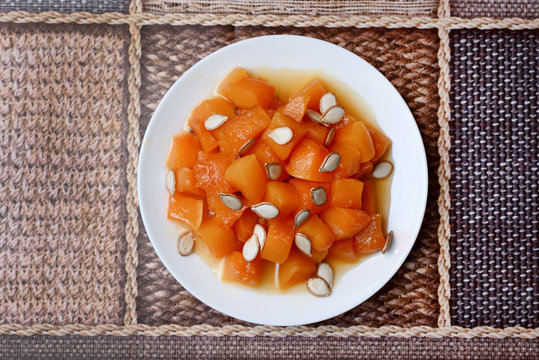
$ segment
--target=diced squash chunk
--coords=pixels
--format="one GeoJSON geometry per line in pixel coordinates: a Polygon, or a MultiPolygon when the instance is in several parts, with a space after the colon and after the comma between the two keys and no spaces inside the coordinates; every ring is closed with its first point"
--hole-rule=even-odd
{"type": "Polygon", "coordinates": [[[197,199],[176,193],[174,196],[169,197],[168,212],[168,218],[181,221],[189,225],[192,229],[197,230],[201,224],[203,216],[204,204],[203,200],[197,199]]]}
{"type": "Polygon", "coordinates": [[[300,94],[291,98],[287,104],[281,109],[282,113],[288,116],[296,121],[296,122],[301,123],[309,102],[310,98],[310,94],[300,94]]]}
{"type": "Polygon", "coordinates": [[[224,96],[241,109],[250,109],[259,104],[263,108],[267,108],[271,103],[274,97],[275,89],[271,85],[264,81],[252,78],[247,78],[228,84],[222,88],[222,94],[224,96]]]}
{"type": "Polygon", "coordinates": [[[299,196],[300,204],[298,207],[298,211],[304,209],[309,209],[312,214],[317,214],[326,210],[329,208],[329,200],[331,195],[330,191],[331,187],[331,183],[315,182],[293,178],[289,180],[289,184],[294,186],[299,196]],[[325,204],[319,206],[314,204],[311,197],[311,189],[321,186],[325,189],[328,199],[325,204]]]}
{"type": "Polygon", "coordinates": [[[367,125],[369,133],[373,141],[375,151],[375,155],[371,161],[375,163],[383,157],[391,146],[391,140],[387,136],[377,129],[371,126],[367,125]]]}
{"type": "Polygon", "coordinates": [[[220,258],[236,250],[241,250],[241,243],[236,238],[233,230],[223,224],[214,217],[213,217],[201,223],[197,232],[199,236],[209,248],[211,253],[216,257],[220,258]]]}
{"type": "Polygon", "coordinates": [[[350,238],[351,239],[347,239],[334,242],[329,251],[326,260],[330,262],[335,261],[343,262],[348,263],[354,263],[358,261],[359,257],[358,252],[355,245],[354,239],[350,238]]]}
{"type": "Polygon", "coordinates": [[[333,180],[334,176],[332,172],[320,172],[319,170],[329,152],[325,147],[309,139],[304,139],[293,149],[290,158],[289,163],[285,168],[288,174],[294,177],[305,180],[313,181],[328,182],[333,180]]]}
{"type": "Polygon", "coordinates": [[[166,164],[167,168],[174,170],[182,167],[191,168],[193,167],[196,161],[198,153],[202,148],[200,143],[194,134],[190,133],[186,133],[174,137],[172,143],[166,164]]]}
{"type": "Polygon", "coordinates": [[[311,255],[310,259],[316,263],[321,263],[326,258],[328,254],[328,250],[323,251],[319,251],[315,249],[312,249],[311,251],[311,255]]]}
{"type": "Polygon", "coordinates": [[[319,144],[324,145],[327,134],[329,130],[328,128],[320,124],[316,123],[309,119],[305,119],[302,123],[302,125],[307,131],[306,136],[305,134],[305,139],[309,139],[314,141],[319,144]]]}
{"type": "Polygon", "coordinates": [[[360,169],[361,163],[361,155],[359,150],[353,146],[349,144],[345,143],[336,143],[335,141],[330,145],[329,150],[332,152],[338,152],[341,157],[341,161],[334,173],[336,178],[344,178],[354,176],[357,174],[360,169]]]}
{"type": "Polygon", "coordinates": [[[364,185],[362,195],[362,208],[369,216],[373,216],[377,213],[376,200],[375,188],[373,180],[368,179],[364,181],[364,185]]]}
{"type": "Polygon", "coordinates": [[[278,275],[279,287],[282,289],[286,289],[290,287],[304,282],[315,274],[317,268],[316,264],[294,248],[291,250],[287,260],[279,266],[279,271],[278,275]]]}
{"type": "Polygon", "coordinates": [[[251,237],[253,233],[254,227],[258,222],[258,217],[251,209],[246,209],[238,220],[234,223],[233,228],[235,233],[238,240],[244,243],[251,237]]]}
{"type": "Polygon", "coordinates": [[[331,187],[331,194],[330,207],[339,207],[346,208],[361,209],[361,203],[363,187],[363,183],[357,179],[350,178],[348,179],[337,179],[332,182],[331,187]]]}
{"type": "Polygon", "coordinates": [[[317,111],[319,111],[320,98],[327,92],[325,88],[322,83],[318,79],[314,79],[302,88],[295,96],[303,94],[309,95],[309,100],[307,108],[317,111]]]}
{"type": "Polygon", "coordinates": [[[186,167],[182,167],[175,170],[176,186],[176,191],[180,193],[184,193],[201,197],[205,195],[204,191],[197,187],[195,175],[193,170],[186,167]]]}
{"type": "Polygon", "coordinates": [[[211,153],[199,152],[199,154],[194,169],[195,178],[197,182],[197,186],[202,189],[208,194],[228,193],[232,193],[237,190],[225,180],[225,174],[233,159],[232,155],[224,153],[211,153]]]}
{"type": "Polygon", "coordinates": [[[300,202],[298,194],[294,186],[290,185],[290,184],[278,181],[271,181],[266,184],[266,191],[264,197],[264,201],[269,202],[276,206],[279,210],[279,216],[286,216],[293,212],[298,207],[300,202]]]}
{"type": "Polygon", "coordinates": [[[281,160],[286,160],[294,147],[304,136],[307,130],[300,124],[299,124],[289,117],[279,112],[276,112],[267,128],[262,135],[262,139],[281,160]],[[277,144],[274,140],[269,137],[269,133],[275,129],[279,128],[281,127],[288,127],[292,130],[293,136],[289,142],[283,145],[277,144]]]}
{"type": "Polygon", "coordinates": [[[336,131],[334,141],[337,143],[345,143],[351,145],[357,149],[358,149],[361,155],[361,162],[363,163],[372,160],[375,154],[374,143],[373,145],[372,139],[366,126],[361,120],[349,123],[336,131]]]}
{"type": "Polygon", "coordinates": [[[240,218],[247,207],[244,205],[241,209],[237,210],[233,210],[229,208],[221,201],[220,197],[216,194],[208,194],[207,198],[209,210],[215,213],[215,219],[221,222],[224,226],[230,227],[234,225],[236,221],[240,218]]]}
{"type": "Polygon", "coordinates": [[[212,135],[205,127],[204,124],[208,117],[215,114],[221,114],[232,118],[234,115],[234,105],[226,99],[221,97],[214,97],[204,101],[192,110],[187,121],[188,125],[196,134],[205,152],[211,151],[216,148],[217,148],[218,144],[216,139],[212,135]]]}
{"type": "Polygon", "coordinates": [[[247,155],[236,160],[230,165],[226,171],[225,176],[226,181],[239,190],[250,204],[255,204],[261,201],[264,195],[266,188],[266,183],[267,179],[265,174],[257,160],[255,155],[247,155]]]}
{"type": "Polygon", "coordinates": [[[326,251],[329,249],[336,238],[331,228],[326,225],[317,215],[311,215],[305,223],[299,227],[297,231],[306,235],[311,240],[312,248],[318,251],[326,251]]]}
{"type": "Polygon", "coordinates": [[[254,287],[258,286],[262,279],[264,267],[264,260],[259,257],[255,258],[253,261],[249,262],[245,260],[241,252],[237,251],[234,251],[225,256],[224,260],[222,276],[222,280],[235,281],[254,287]]]}
{"type": "Polygon", "coordinates": [[[359,256],[369,255],[384,248],[385,242],[385,238],[383,234],[382,225],[382,218],[380,214],[375,214],[373,218],[365,228],[359,232],[354,236],[354,240],[359,256]]]}
{"type": "Polygon", "coordinates": [[[238,67],[230,71],[227,75],[220,83],[217,88],[217,93],[221,95],[225,96],[223,92],[224,88],[230,84],[237,82],[241,80],[249,78],[250,76],[244,68],[238,67]]]}
{"type": "Polygon", "coordinates": [[[369,162],[362,163],[358,172],[356,175],[358,178],[362,178],[369,177],[371,176],[373,168],[373,162],[371,161],[367,161],[369,162]]]}
{"type": "Polygon", "coordinates": [[[320,215],[322,219],[335,234],[337,240],[340,240],[352,237],[354,235],[366,226],[367,226],[371,219],[364,211],[356,209],[336,208],[331,208],[320,215]]]}
{"type": "Polygon", "coordinates": [[[293,219],[286,217],[279,217],[268,221],[269,222],[265,246],[261,253],[262,258],[281,264],[287,260],[295,235],[294,224],[293,219]]]}

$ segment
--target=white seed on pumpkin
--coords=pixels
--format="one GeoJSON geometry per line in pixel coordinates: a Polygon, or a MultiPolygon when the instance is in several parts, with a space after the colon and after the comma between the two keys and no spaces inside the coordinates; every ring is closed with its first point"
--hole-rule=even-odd
{"type": "Polygon", "coordinates": [[[253,138],[245,142],[240,148],[238,152],[239,157],[240,156],[243,156],[254,144],[256,140],[256,139],[253,138]]]}
{"type": "Polygon", "coordinates": [[[378,179],[382,179],[386,178],[391,174],[393,169],[393,165],[391,162],[387,161],[382,161],[375,166],[372,173],[373,178],[378,179]]]}
{"type": "Polygon", "coordinates": [[[331,295],[331,289],[327,283],[326,282],[326,281],[318,277],[314,277],[309,279],[308,278],[306,285],[307,285],[307,289],[314,295],[320,297],[326,297],[330,295],[331,295]]]}
{"type": "Polygon", "coordinates": [[[265,245],[266,240],[266,236],[267,236],[265,228],[261,225],[260,224],[256,224],[254,227],[253,234],[257,236],[257,239],[259,243],[260,251],[262,251],[265,245]]]}
{"type": "Polygon", "coordinates": [[[309,256],[311,256],[312,250],[312,244],[310,239],[305,234],[297,232],[295,235],[295,244],[297,248],[305,254],[309,256]]]}
{"type": "Polygon", "coordinates": [[[266,174],[269,180],[277,180],[281,177],[283,170],[282,165],[279,163],[275,162],[271,162],[269,163],[265,163],[266,174]]]}
{"type": "Polygon", "coordinates": [[[177,249],[178,253],[182,256],[186,256],[191,254],[193,252],[195,243],[195,237],[192,231],[187,231],[182,233],[178,236],[177,243],[177,249]]]}
{"type": "Polygon", "coordinates": [[[288,143],[293,137],[293,133],[291,129],[288,127],[280,127],[271,131],[268,135],[273,141],[280,145],[284,145],[288,143]]]}
{"type": "Polygon", "coordinates": [[[299,212],[296,215],[294,219],[294,227],[297,228],[301,226],[309,218],[311,214],[310,210],[306,209],[304,209],[299,212]]]}
{"type": "Polygon", "coordinates": [[[324,143],[324,144],[327,148],[332,142],[335,136],[336,130],[335,128],[330,128],[326,136],[324,143]]]}
{"type": "Polygon", "coordinates": [[[333,286],[333,278],[334,276],[332,267],[327,263],[323,262],[318,265],[318,266],[316,275],[326,281],[330,288],[333,286]]]}
{"type": "Polygon", "coordinates": [[[321,206],[325,204],[327,200],[327,194],[325,189],[321,186],[313,188],[312,188],[310,192],[312,202],[317,206],[321,206]]]}
{"type": "Polygon", "coordinates": [[[315,111],[310,109],[306,109],[306,113],[309,118],[313,121],[317,123],[319,123],[325,126],[327,126],[327,124],[323,123],[321,114],[315,111]]]}
{"type": "Polygon", "coordinates": [[[168,170],[166,174],[166,187],[168,191],[171,196],[174,195],[176,186],[176,180],[174,171],[170,170],[168,170]]]}
{"type": "Polygon", "coordinates": [[[386,253],[386,252],[389,248],[390,247],[393,235],[393,231],[390,231],[387,235],[386,237],[384,246],[382,250],[382,254],[386,253]]]}
{"type": "Polygon", "coordinates": [[[257,236],[253,234],[245,243],[243,247],[242,252],[244,259],[249,262],[255,259],[260,251],[260,245],[257,236]]]}
{"type": "Polygon", "coordinates": [[[335,124],[339,122],[344,116],[345,115],[345,111],[342,107],[338,106],[334,106],[327,111],[322,118],[322,122],[326,123],[327,124],[335,124]]]}
{"type": "Polygon", "coordinates": [[[228,207],[229,209],[234,210],[239,210],[242,208],[243,204],[241,199],[237,196],[233,194],[225,193],[220,193],[219,196],[224,205],[228,207]]]}
{"type": "Polygon", "coordinates": [[[228,120],[228,116],[220,114],[213,114],[206,119],[204,123],[204,127],[208,130],[211,131],[216,129],[226,122],[228,120]]]}
{"type": "Polygon", "coordinates": [[[336,170],[339,165],[341,161],[341,157],[339,153],[335,152],[332,152],[326,156],[319,169],[319,171],[323,173],[328,172],[332,172],[336,170]]]}
{"type": "Polygon", "coordinates": [[[325,94],[320,98],[319,109],[320,107],[320,114],[325,115],[328,110],[333,107],[337,105],[337,100],[334,94],[330,92],[329,92],[325,94]]]}
{"type": "Polygon", "coordinates": [[[279,209],[274,205],[268,202],[264,202],[251,206],[251,210],[257,214],[259,216],[266,219],[272,219],[278,216],[279,214],[279,209]]]}

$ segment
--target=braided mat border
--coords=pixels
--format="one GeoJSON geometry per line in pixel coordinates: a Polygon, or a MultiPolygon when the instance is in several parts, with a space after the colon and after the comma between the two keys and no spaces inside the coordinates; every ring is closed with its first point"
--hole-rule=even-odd
{"type": "Polygon", "coordinates": [[[449,97],[450,85],[450,55],[449,30],[454,29],[508,29],[512,30],[539,29],[539,19],[507,18],[502,19],[484,18],[467,18],[451,17],[449,0],[440,0],[437,17],[413,17],[391,16],[383,17],[361,16],[344,16],[266,15],[163,14],[165,15],[142,13],[142,0],[131,0],[129,14],[113,13],[96,14],[81,12],[68,14],[56,12],[30,13],[23,11],[0,13],[0,22],[57,24],[59,23],[129,25],[131,37],[128,52],[129,63],[128,88],[129,93],[127,146],[129,155],[127,167],[128,190],[126,200],[128,219],[126,226],[127,251],[125,260],[127,277],[125,288],[126,311],[123,325],[104,325],[90,326],[79,324],[60,326],[45,324],[26,326],[14,324],[0,324],[0,335],[80,335],[84,336],[107,335],[125,336],[130,335],[156,336],[163,335],[190,336],[262,336],[281,337],[290,336],[313,337],[322,336],[345,337],[410,337],[503,338],[508,337],[528,339],[539,338],[539,328],[534,329],[519,327],[500,328],[488,327],[465,328],[451,325],[449,309],[450,288],[449,279],[450,256],[449,249],[450,226],[449,221],[450,198],[449,189],[450,168],[449,161],[450,138],[449,133],[450,107],[449,97]],[[440,70],[438,85],[440,100],[438,115],[440,130],[438,144],[440,159],[438,174],[441,189],[438,204],[441,220],[438,232],[440,251],[438,262],[440,281],[438,292],[440,311],[437,327],[420,326],[414,327],[383,326],[377,328],[362,326],[339,327],[333,326],[306,327],[302,326],[284,327],[231,325],[220,327],[206,325],[184,326],[175,325],[153,326],[138,324],[136,311],[137,279],[136,268],[138,263],[137,242],[139,227],[137,210],[138,202],[136,185],[138,154],[140,143],[139,129],[141,76],[140,71],[141,43],[140,34],[141,26],[158,24],[179,25],[229,25],[238,26],[353,27],[363,28],[370,27],[437,29],[440,40],[438,59],[440,70]]]}

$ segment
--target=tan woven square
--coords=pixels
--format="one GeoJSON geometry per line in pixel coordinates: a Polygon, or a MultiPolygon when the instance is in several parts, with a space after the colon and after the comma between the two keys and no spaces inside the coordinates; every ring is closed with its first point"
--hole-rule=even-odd
{"type": "Polygon", "coordinates": [[[124,231],[126,219],[126,109],[127,97],[125,93],[127,71],[126,54],[129,35],[125,27],[60,25],[23,25],[1,24],[0,30],[0,323],[34,324],[38,323],[73,324],[121,323],[124,305],[123,292],[125,278],[124,263],[124,231]]]}
{"type": "MultiPolygon", "coordinates": [[[[434,31],[410,30],[362,29],[267,28],[259,27],[237,28],[224,26],[208,27],[197,26],[165,27],[144,27],[142,33],[142,45],[141,130],[143,134],[152,113],[165,92],[181,74],[196,62],[217,49],[241,39],[256,36],[279,33],[286,33],[316,37],[338,44],[360,55],[384,73],[400,92],[413,112],[422,133],[429,161],[430,192],[424,224],[415,246],[404,265],[390,282],[372,298],[345,314],[324,323],[343,326],[358,324],[374,326],[389,325],[436,325],[438,314],[437,290],[439,279],[437,268],[438,242],[436,237],[439,217],[436,203],[439,191],[436,174],[439,158],[436,143],[439,129],[436,115],[439,101],[436,84],[438,76],[437,57],[438,39],[434,31]]],[[[204,323],[218,325],[239,323],[233,319],[224,316],[202,304],[181,287],[164,268],[151,246],[142,227],[139,239],[139,252],[137,312],[141,323],[154,324],[178,323],[184,325],[204,323]]]]}
{"type": "Polygon", "coordinates": [[[271,14],[288,15],[384,15],[428,16],[435,14],[438,4],[438,0],[333,0],[275,0],[271,1],[261,0],[252,0],[248,1],[242,0],[142,0],[144,11],[155,13],[198,13],[229,14],[233,13],[257,15],[271,14]]]}

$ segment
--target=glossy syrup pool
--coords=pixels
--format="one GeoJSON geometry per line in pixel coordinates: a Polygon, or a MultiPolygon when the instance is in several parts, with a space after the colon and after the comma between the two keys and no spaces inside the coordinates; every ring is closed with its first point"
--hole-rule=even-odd
{"type": "MultiPolygon", "coordinates": [[[[263,79],[275,87],[276,93],[282,102],[286,102],[290,96],[302,88],[314,78],[320,79],[328,91],[333,92],[341,106],[354,117],[363,121],[379,129],[375,117],[367,103],[342,82],[331,77],[321,71],[311,70],[281,69],[272,69],[263,67],[249,71],[253,76],[263,79]]],[[[262,280],[256,291],[270,294],[303,292],[307,291],[304,284],[299,284],[284,291],[279,289],[276,278],[278,266],[266,261],[262,280]]],[[[377,210],[382,214],[384,227],[387,221],[390,205],[390,191],[393,174],[387,178],[374,181],[376,194],[377,210]]],[[[210,267],[217,276],[221,278],[222,259],[218,259],[213,256],[203,241],[197,241],[194,252],[210,267]]],[[[334,283],[338,283],[340,277],[350,269],[363,261],[366,257],[353,264],[331,261],[334,272],[334,283]]],[[[179,233],[190,229],[186,225],[176,222],[179,233]]],[[[227,281],[230,285],[252,289],[254,289],[240,283],[227,281]]],[[[390,149],[383,159],[393,162],[390,149]]]]}

